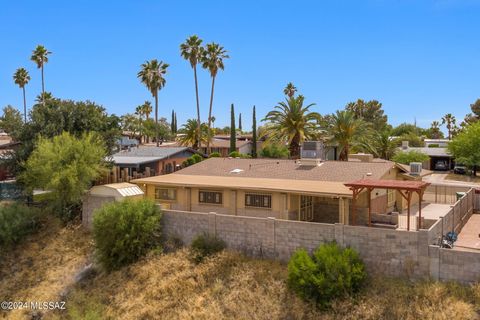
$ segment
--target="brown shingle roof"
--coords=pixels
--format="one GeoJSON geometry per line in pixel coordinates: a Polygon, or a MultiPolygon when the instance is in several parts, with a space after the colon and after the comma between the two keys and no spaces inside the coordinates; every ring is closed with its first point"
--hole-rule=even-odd
{"type": "Polygon", "coordinates": [[[324,161],[320,166],[311,167],[301,166],[294,160],[258,159],[211,158],[181,170],[172,175],[197,175],[208,176],[241,177],[272,179],[314,180],[319,181],[348,182],[364,178],[367,174],[374,179],[380,179],[390,170],[394,168],[394,163],[389,161],[367,162],[324,161]],[[237,173],[230,172],[236,169],[244,170],[237,173]]]}

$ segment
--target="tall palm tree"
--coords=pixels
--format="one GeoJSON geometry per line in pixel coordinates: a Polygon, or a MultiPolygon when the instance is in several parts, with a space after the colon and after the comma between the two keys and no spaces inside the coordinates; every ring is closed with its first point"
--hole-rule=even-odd
{"type": "Polygon", "coordinates": [[[140,142],[142,142],[142,140],[146,140],[144,137],[144,125],[143,121],[144,115],[146,118],[146,111],[145,104],[143,104],[136,107],[135,113],[139,118],[139,125],[140,135],[141,137],[140,142]]]}
{"type": "Polygon", "coordinates": [[[450,112],[442,117],[442,124],[446,124],[446,127],[448,131],[448,139],[451,140],[453,131],[456,126],[456,118],[450,112]]]}
{"type": "Polygon", "coordinates": [[[166,79],[164,77],[167,71],[169,65],[163,62],[156,59],[151,60],[146,62],[141,65],[141,69],[138,73],[137,76],[140,80],[147,88],[155,99],[155,120],[156,126],[155,130],[156,134],[156,142],[157,148],[160,144],[159,139],[158,116],[158,92],[164,87],[166,83],[166,79]]]}
{"type": "Polygon", "coordinates": [[[197,131],[199,127],[196,119],[188,119],[186,123],[182,127],[179,131],[183,135],[179,135],[179,140],[180,145],[185,146],[191,147],[195,149],[199,149],[203,143],[207,142],[209,138],[208,132],[208,128],[205,123],[202,123],[200,127],[201,128],[200,135],[197,131]]]}
{"type": "Polygon", "coordinates": [[[276,141],[287,142],[289,146],[290,156],[293,158],[298,158],[300,151],[300,146],[303,141],[315,137],[318,133],[318,123],[321,117],[317,112],[312,112],[308,109],[315,105],[314,103],[304,106],[304,97],[300,95],[297,97],[286,98],[286,102],[281,102],[276,105],[272,111],[270,111],[262,121],[269,121],[263,133],[268,142],[276,141]]]}
{"type": "MultiPolygon", "coordinates": [[[[215,80],[219,69],[220,70],[224,70],[224,61],[222,60],[229,58],[227,52],[223,47],[216,43],[212,42],[213,43],[207,44],[206,48],[203,53],[202,58],[202,67],[209,70],[212,81],[210,101],[209,109],[208,122],[208,132],[211,132],[212,109],[213,103],[215,80]]],[[[210,138],[207,141],[207,153],[210,154],[210,138]]]]}
{"type": "Polygon", "coordinates": [[[293,97],[296,92],[297,92],[297,88],[294,86],[292,82],[289,82],[285,88],[284,89],[283,93],[289,97],[289,98],[293,97]]]}
{"type": "Polygon", "coordinates": [[[45,93],[44,76],[44,65],[49,62],[48,61],[48,57],[52,52],[48,51],[44,46],[40,45],[38,45],[32,53],[31,60],[36,63],[38,68],[41,69],[42,89],[42,97],[45,93]]]}
{"type": "Polygon", "coordinates": [[[352,111],[342,110],[330,115],[327,131],[332,143],[337,143],[340,148],[339,160],[343,161],[347,161],[351,146],[359,145],[367,133],[368,135],[368,125],[360,118],[356,118],[355,115],[352,111]]]}
{"type": "MultiPolygon", "coordinates": [[[[184,59],[189,61],[192,68],[194,72],[195,90],[196,97],[197,119],[197,125],[199,126],[197,129],[198,134],[200,134],[200,123],[201,125],[200,114],[199,97],[198,90],[197,65],[201,62],[204,49],[201,45],[202,41],[198,36],[192,35],[183,43],[180,46],[181,55],[184,59]]],[[[200,139],[200,137],[197,138],[200,139]]]]}
{"type": "Polygon", "coordinates": [[[152,106],[150,101],[146,101],[141,105],[144,115],[146,116],[146,120],[148,120],[150,115],[152,111],[152,106]]]}
{"type": "Polygon", "coordinates": [[[18,68],[14,74],[13,77],[15,84],[16,84],[22,89],[23,93],[24,114],[24,120],[26,124],[27,119],[26,104],[26,100],[25,87],[31,79],[29,75],[27,70],[24,68],[18,68]]]}

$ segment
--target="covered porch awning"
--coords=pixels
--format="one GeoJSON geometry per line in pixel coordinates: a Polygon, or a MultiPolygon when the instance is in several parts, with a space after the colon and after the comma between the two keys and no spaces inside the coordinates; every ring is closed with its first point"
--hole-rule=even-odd
{"type": "Polygon", "coordinates": [[[378,189],[397,190],[407,202],[407,230],[410,230],[410,214],[411,198],[413,193],[417,193],[419,197],[419,219],[418,228],[421,229],[421,204],[425,190],[430,184],[426,182],[417,180],[412,181],[394,180],[364,179],[353,181],[354,182],[345,183],[344,185],[352,190],[353,195],[352,200],[352,224],[355,225],[356,221],[356,200],[358,196],[362,191],[367,190],[368,194],[368,225],[371,226],[371,191],[374,189],[378,189]]]}

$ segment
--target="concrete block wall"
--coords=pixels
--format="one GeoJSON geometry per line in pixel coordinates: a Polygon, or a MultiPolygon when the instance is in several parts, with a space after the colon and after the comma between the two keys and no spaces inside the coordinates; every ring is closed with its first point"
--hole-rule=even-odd
{"type": "Polygon", "coordinates": [[[242,252],[250,256],[275,258],[275,219],[271,218],[259,218],[239,216],[223,215],[217,215],[213,214],[211,215],[215,220],[214,229],[211,233],[224,240],[229,248],[242,252]]]}
{"type": "Polygon", "coordinates": [[[190,244],[194,237],[203,233],[210,232],[209,217],[209,213],[194,213],[187,211],[179,211],[163,210],[163,215],[162,220],[164,236],[176,236],[181,238],[185,244],[190,244]]]}
{"type": "Polygon", "coordinates": [[[465,284],[477,281],[480,281],[480,252],[474,251],[467,251],[455,249],[445,249],[434,246],[429,246],[430,270],[430,276],[434,279],[445,281],[457,281],[465,284]]]}
{"type": "Polygon", "coordinates": [[[287,261],[297,248],[303,248],[311,252],[322,243],[334,241],[335,239],[335,229],[336,225],[330,224],[314,223],[297,221],[275,220],[275,248],[276,258],[283,261],[287,261]]]}
{"type": "Polygon", "coordinates": [[[358,251],[366,266],[369,273],[381,273],[386,275],[413,278],[431,278],[441,280],[453,280],[466,283],[480,280],[480,252],[471,252],[454,249],[442,249],[433,244],[441,233],[441,219],[428,230],[405,231],[338,224],[329,224],[281,220],[270,217],[263,218],[183,211],[164,210],[163,226],[165,234],[179,236],[188,245],[196,235],[207,232],[215,235],[224,240],[229,248],[240,251],[250,256],[263,257],[287,261],[297,249],[304,248],[311,252],[322,243],[336,241],[341,247],[351,247],[358,251]]]}
{"type": "Polygon", "coordinates": [[[356,226],[343,226],[343,236],[344,238],[343,245],[347,247],[351,247],[357,250],[364,261],[369,272],[376,273],[379,271],[385,274],[395,276],[420,276],[424,271],[418,266],[418,232],[392,230],[388,229],[372,228],[356,226]]]}

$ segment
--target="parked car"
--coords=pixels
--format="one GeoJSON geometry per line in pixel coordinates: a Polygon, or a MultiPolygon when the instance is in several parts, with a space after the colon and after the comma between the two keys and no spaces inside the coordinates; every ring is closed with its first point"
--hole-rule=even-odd
{"type": "Polygon", "coordinates": [[[467,173],[467,169],[465,165],[460,164],[456,164],[454,168],[454,173],[457,174],[465,174],[467,173]]]}
{"type": "Polygon", "coordinates": [[[439,161],[435,163],[434,170],[444,171],[448,169],[447,166],[447,164],[443,161],[439,161]]]}

